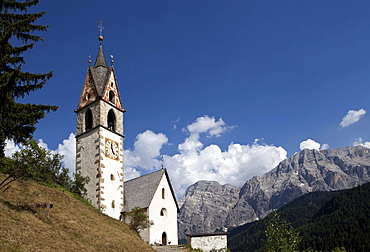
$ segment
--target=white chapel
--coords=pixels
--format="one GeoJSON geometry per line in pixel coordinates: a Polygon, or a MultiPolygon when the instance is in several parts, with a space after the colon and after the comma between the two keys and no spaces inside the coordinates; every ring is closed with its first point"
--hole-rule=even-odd
{"type": "Polygon", "coordinates": [[[93,206],[114,219],[122,219],[128,223],[128,214],[132,208],[137,207],[145,209],[149,218],[154,224],[147,229],[139,231],[142,239],[150,244],[178,245],[177,222],[177,216],[179,209],[173,189],[166,168],[158,171],[124,182],[124,151],[123,147],[124,135],[124,129],[123,125],[125,109],[123,108],[112,60],[110,67],[106,62],[102,48],[103,37],[99,36],[100,46],[94,66],[89,66],[87,72],[76,112],[76,172],[90,179],[86,186],[87,192],[86,198],[90,201],[93,206]]]}

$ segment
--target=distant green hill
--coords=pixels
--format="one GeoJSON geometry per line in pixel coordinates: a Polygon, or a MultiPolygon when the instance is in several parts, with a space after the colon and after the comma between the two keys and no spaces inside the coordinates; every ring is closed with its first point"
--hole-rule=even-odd
{"type": "MultiPolygon", "coordinates": [[[[300,245],[301,250],[311,248],[315,251],[329,251],[336,247],[344,247],[349,251],[369,251],[370,245],[370,182],[361,186],[348,190],[333,192],[316,192],[307,194],[287,204],[278,210],[278,213],[298,231],[303,239],[300,245]]],[[[264,231],[265,229],[264,220],[247,224],[230,231],[229,246],[232,251],[264,251],[263,246],[265,238],[264,231]]]]}
{"type": "MultiPolygon", "coordinates": [[[[13,182],[12,187],[3,194],[0,194],[0,251],[118,251],[153,251],[150,247],[137,236],[126,224],[105,215],[76,199],[67,191],[53,189],[39,184],[31,180],[19,182],[13,182]]],[[[0,173],[0,183],[6,176],[0,173]]]]}

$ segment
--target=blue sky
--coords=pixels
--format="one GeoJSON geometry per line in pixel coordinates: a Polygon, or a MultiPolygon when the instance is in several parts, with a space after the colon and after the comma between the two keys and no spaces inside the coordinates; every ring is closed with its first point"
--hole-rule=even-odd
{"type": "Polygon", "coordinates": [[[152,171],[160,167],[160,157],[164,156],[165,164],[176,185],[177,193],[181,194],[188,185],[200,179],[214,179],[222,183],[242,185],[245,180],[273,168],[282,158],[289,157],[303,148],[336,148],[361,144],[367,145],[370,140],[370,119],[366,113],[370,108],[370,10],[370,1],[314,1],[191,1],[94,1],[42,1],[30,11],[48,11],[37,23],[50,26],[48,32],[39,34],[45,39],[25,54],[24,70],[34,72],[54,71],[54,76],[43,89],[30,95],[23,101],[61,106],[57,112],[49,114],[38,124],[34,139],[40,139],[51,149],[70,148],[67,141],[71,133],[75,133],[75,112],[88,65],[88,56],[95,60],[98,49],[99,21],[103,20],[103,47],[106,57],[112,54],[123,105],[126,110],[125,119],[126,178],[152,171]],[[230,152],[239,146],[238,158],[230,152]],[[347,120],[340,124],[348,112],[347,120]]]}

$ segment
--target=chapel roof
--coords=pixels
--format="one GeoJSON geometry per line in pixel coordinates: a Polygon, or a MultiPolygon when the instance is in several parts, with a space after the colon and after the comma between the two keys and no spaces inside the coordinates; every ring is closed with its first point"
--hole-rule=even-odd
{"type": "Polygon", "coordinates": [[[170,182],[168,174],[165,168],[146,175],[124,182],[124,194],[125,196],[123,212],[129,212],[132,208],[137,207],[144,208],[148,208],[151,202],[161,180],[163,176],[165,176],[169,184],[173,198],[176,204],[177,209],[179,210],[177,203],[176,197],[173,190],[172,186],[170,182]]]}

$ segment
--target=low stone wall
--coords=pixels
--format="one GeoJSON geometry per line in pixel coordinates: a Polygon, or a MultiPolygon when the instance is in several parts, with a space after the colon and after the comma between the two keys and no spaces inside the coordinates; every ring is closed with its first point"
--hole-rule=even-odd
{"type": "Polygon", "coordinates": [[[196,249],[200,249],[205,252],[208,252],[214,250],[222,251],[222,249],[227,250],[227,235],[230,233],[223,233],[219,232],[221,233],[214,233],[192,234],[187,234],[187,242],[192,248],[196,249]]]}

